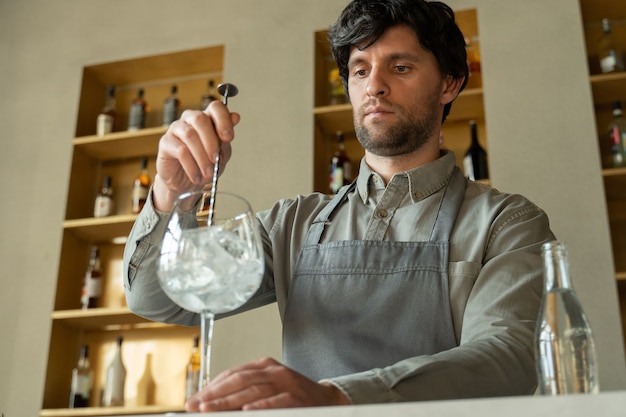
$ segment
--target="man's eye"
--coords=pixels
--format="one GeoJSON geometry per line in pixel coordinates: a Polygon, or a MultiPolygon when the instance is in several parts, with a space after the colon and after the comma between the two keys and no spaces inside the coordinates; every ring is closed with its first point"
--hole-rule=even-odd
{"type": "Polygon", "coordinates": [[[408,71],[408,67],[403,65],[397,65],[396,68],[397,71],[400,72],[404,72],[408,71]]]}

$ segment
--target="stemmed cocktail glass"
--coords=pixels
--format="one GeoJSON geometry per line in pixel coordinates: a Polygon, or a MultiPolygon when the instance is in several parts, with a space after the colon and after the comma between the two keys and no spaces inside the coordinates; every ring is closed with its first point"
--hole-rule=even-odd
{"type": "Polygon", "coordinates": [[[243,305],[259,288],[264,269],[264,258],[255,218],[249,203],[242,197],[227,192],[217,192],[213,199],[208,191],[196,191],[183,194],[178,198],[170,215],[162,243],[158,272],[159,282],[165,293],[180,307],[201,315],[201,370],[198,390],[202,389],[209,382],[210,352],[214,315],[231,311],[243,305]]]}

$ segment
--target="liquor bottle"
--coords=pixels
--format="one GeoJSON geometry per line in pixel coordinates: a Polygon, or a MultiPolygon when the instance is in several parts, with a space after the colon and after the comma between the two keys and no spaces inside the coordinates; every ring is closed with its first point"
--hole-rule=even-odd
{"type": "Polygon", "coordinates": [[[117,345],[115,355],[108,368],[106,374],[106,379],[104,387],[102,402],[103,406],[124,406],[124,389],[125,385],[126,371],[121,354],[121,348],[123,339],[121,336],[117,338],[117,345]]]}
{"type": "Polygon", "coordinates": [[[330,104],[333,105],[346,103],[347,99],[345,93],[345,92],[338,68],[334,67],[329,72],[328,76],[330,99],[330,104]]]}
{"type": "Polygon", "coordinates": [[[206,92],[202,95],[201,99],[200,110],[204,111],[212,101],[217,100],[217,96],[215,90],[214,79],[213,81],[212,79],[208,81],[208,86],[206,92]]]}
{"type": "Polygon", "coordinates": [[[465,37],[466,45],[466,49],[468,68],[469,72],[468,77],[468,81],[465,88],[478,88],[482,87],[481,64],[481,59],[477,44],[470,37],[465,37]]]}
{"type": "Polygon", "coordinates": [[[609,19],[602,19],[602,28],[603,34],[598,44],[598,56],[602,73],[607,73],[625,70],[622,50],[618,47],[612,34],[611,25],[609,19]]]}
{"type": "Polygon", "coordinates": [[[353,179],[352,163],[348,157],[345,150],[344,136],[341,131],[337,131],[336,135],[337,145],[337,149],[331,159],[330,170],[330,192],[336,194],[341,187],[351,183],[353,179]]]}
{"type": "Polygon", "coordinates": [[[132,213],[136,214],[140,212],[145,204],[148,195],[149,189],[151,182],[148,172],[147,167],[147,158],[141,158],[141,169],[134,181],[133,187],[132,198],[132,213]]]}
{"type": "Polygon", "coordinates": [[[471,144],[465,155],[463,162],[464,168],[465,176],[471,180],[476,180],[487,179],[488,177],[487,155],[485,150],[480,144],[478,140],[477,126],[475,121],[471,120],[470,122],[471,144]]]}
{"type": "Polygon", "coordinates": [[[137,97],[132,100],[131,103],[129,113],[128,131],[134,131],[145,128],[145,123],[147,112],[149,111],[149,107],[147,103],[144,98],[144,91],[141,87],[137,92],[137,97]]]}
{"type": "Polygon", "coordinates": [[[82,345],[80,351],[80,356],[77,365],[72,372],[71,388],[69,402],[69,408],[75,408],[88,407],[90,400],[93,383],[93,376],[88,357],[88,346],[82,345]]]}
{"type": "Polygon", "coordinates": [[[559,241],[543,243],[542,252],[544,263],[544,292],[535,331],[535,351],[539,392],[544,395],[555,395],[577,393],[597,393],[599,389],[597,355],[590,325],[570,280],[567,249],[564,243],[559,241]]]}
{"type": "Polygon", "coordinates": [[[97,246],[93,246],[91,252],[89,264],[84,277],[81,295],[81,307],[84,311],[89,308],[94,308],[98,306],[99,298],[101,294],[102,283],[101,282],[102,273],[100,263],[99,250],[97,246]]]}
{"type": "Polygon", "coordinates": [[[193,342],[193,346],[188,364],[186,370],[186,400],[190,398],[194,394],[198,391],[199,387],[200,368],[200,364],[201,360],[199,346],[199,337],[195,337],[193,342]]]}
{"type": "Polygon", "coordinates": [[[100,113],[97,118],[97,135],[101,137],[116,130],[116,108],[115,91],[115,87],[111,85],[107,90],[107,94],[104,107],[100,113]]]}
{"type": "Polygon", "coordinates": [[[611,167],[622,167],[626,165],[625,161],[626,159],[625,151],[626,141],[626,120],[623,116],[622,106],[620,101],[614,101],[612,104],[612,109],[613,119],[608,126],[608,130],[611,149],[611,159],[609,165],[611,167]]]}
{"type": "Polygon", "coordinates": [[[112,180],[110,176],[105,176],[102,189],[97,195],[95,200],[94,211],[94,217],[105,217],[113,214],[113,199],[112,180]]]}
{"type": "Polygon", "coordinates": [[[171,85],[170,95],[164,100],[163,115],[163,126],[168,126],[179,117],[180,101],[177,94],[177,85],[171,85]]]}

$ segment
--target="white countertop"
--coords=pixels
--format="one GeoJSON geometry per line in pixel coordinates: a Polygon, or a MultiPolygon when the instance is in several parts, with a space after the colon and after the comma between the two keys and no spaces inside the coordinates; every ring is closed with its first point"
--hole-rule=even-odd
{"type": "MultiPolygon", "coordinates": [[[[249,417],[310,417],[323,415],[327,417],[407,417],[415,416],[424,417],[461,417],[469,416],[492,417],[554,417],[558,416],[577,417],[626,417],[626,391],[615,391],[592,395],[575,395],[552,397],[537,396],[424,402],[331,407],[318,407],[294,409],[287,409],[247,412],[229,412],[228,417],[244,416],[249,417]]],[[[194,413],[181,413],[176,416],[195,417],[206,416],[206,414],[194,413]]],[[[156,415],[145,415],[142,417],[155,417],[156,415]]]]}

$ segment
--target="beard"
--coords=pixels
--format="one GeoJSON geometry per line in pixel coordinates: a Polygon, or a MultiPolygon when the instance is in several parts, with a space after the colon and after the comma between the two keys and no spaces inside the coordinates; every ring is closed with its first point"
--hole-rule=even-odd
{"type": "Polygon", "coordinates": [[[364,111],[371,103],[364,104],[354,115],[355,132],[358,140],[365,150],[375,155],[388,157],[408,154],[418,150],[426,144],[433,135],[440,117],[437,94],[431,94],[427,99],[425,105],[421,103],[416,103],[406,108],[399,108],[390,104],[383,99],[378,99],[378,102],[393,109],[398,118],[397,122],[387,127],[385,121],[378,121],[374,120],[371,126],[366,126],[363,120],[364,111]]]}

